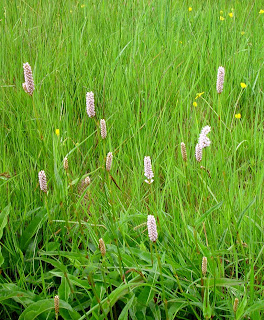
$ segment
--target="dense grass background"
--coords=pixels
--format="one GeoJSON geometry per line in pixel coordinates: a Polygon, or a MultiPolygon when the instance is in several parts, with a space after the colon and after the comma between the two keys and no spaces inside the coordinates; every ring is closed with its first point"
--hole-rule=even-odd
{"type": "Polygon", "coordinates": [[[263,265],[264,261],[263,208],[264,147],[263,140],[263,90],[264,14],[258,13],[263,7],[262,1],[114,1],[66,1],[2,0],[0,4],[1,49],[0,108],[0,287],[1,319],[51,319],[55,318],[53,298],[58,294],[60,298],[60,317],[67,319],[168,319],[240,319],[263,319],[263,265]],[[204,125],[211,125],[211,146],[205,149],[201,163],[196,163],[194,151],[200,131],[204,125]],[[24,62],[31,64],[36,88],[32,98],[22,90],[24,62]],[[149,243],[146,226],[148,213],[156,216],[159,236],[155,245],[149,243]],[[84,96],[88,90],[95,93],[96,120],[87,117],[84,96]],[[145,155],[151,156],[155,178],[152,186],[145,183],[143,160],[145,155]],[[225,66],[226,73],[223,93],[219,96],[216,91],[216,76],[219,65],[225,66]],[[48,195],[40,192],[37,173],[44,169],[48,178],[48,195]],[[108,133],[106,141],[101,140],[98,124],[101,118],[106,118],[108,133]],[[109,175],[105,170],[105,158],[108,151],[114,152],[113,166],[109,175]],[[106,258],[102,258],[98,246],[98,238],[104,238],[107,250],[106,258]],[[208,273],[202,280],[201,263],[203,255],[208,258],[208,273]],[[78,187],[88,173],[92,183],[82,193],[78,187]],[[182,161],[180,147],[182,140],[187,145],[188,163],[182,161]],[[63,159],[67,154],[69,163],[68,175],[63,168],[63,159]],[[234,298],[239,298],[238,311],[233,313],[234,298]],[[240,85],[241,81],[248,85],[244,90],[240,85]],[[196,94],[202,92],[202,96],[195,100],[196,94]],[[60,130],[59,138],[55,133],[55,128],[60,130]],[[241,120],[233,117],[240,112],[241,120]],[[220,21],[220,10],[225,19],[220,21]]]}

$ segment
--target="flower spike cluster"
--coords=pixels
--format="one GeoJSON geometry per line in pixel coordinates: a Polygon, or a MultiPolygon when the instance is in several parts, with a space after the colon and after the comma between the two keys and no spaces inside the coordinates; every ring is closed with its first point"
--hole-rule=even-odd
{"type": "Polygon", "coordinates": [[[224,80],[225,75],[225,71],[224,67],[220,66],[218,69],[217,80],[216,87],[218,94],[221,94],[223,90],[224,80]]]}
{"type": "Polygon", "coordinates": [[[144,159],[144,175],[145,175],[147,179],[144,181],[149,184],[153,183],[154,179],[153,181],[154,175],[152,169],[151,161],[150,156],[145,156],[144,159]]]}
{"type": "Polygon", "coordinates": [[[150,241],[155,242],[157,241],[158,236],[156,223],[155,218],[153,215],[148,215],[147,224],[148,229],[148,233],[150,241]]]}
{"type": "Polygon", "coordinates": [[[110,172],[109,171],[111,170],[112,164],[113,156],[112,152],[110,152],[107,154],[106,163],[106,171],[110,172]]]}
{"type": "Polygon", "coordinates": [[[95,117],[96,113],[95,114],[94,98],[94,93],[92,92],[87,92],[86,97],[86,107],[87,113],[90,118],[95,117]]]}
{"type": "Polygon", "coordinates": [[[196,146],[195,151],[195,156],[197,161],[200,162],[201,162],[202,158],[202,154],[203,148],[210,146],[211,142],[209,138],[207,136],[210,132],[211,131],[211,127],[209,126],[205,126],[204,129],[203,127],[199,136],[198,143],[196,146]]]}
{"type": "Polygon", "coordinates": [[[34,82],[31,67],[28,62],[23,64],[24,74],[25,82],[22,84],[24,91],[30,95],[32,95],[34,90],[34,82]]]}
{"type": "Polygon", "coordinates": [[[104,119],[101,119],[100,121],[101,135],[102,139],[105,139],[107,135],[106,122],[104,119]]]}
{"type": "Polygon", "coordinates": [[[184,142],[182,142],[181,145],[181,150],[182,158],[184,162],[187,162],[187,156],[186,147],[184,142]]]}
{"type": "Polygon", "coordinates": [[[47,193],[47,182],[46,175],[44,170],[42,170],[38,173],[39,181],[40,188],[43,192],[47,193]]]}
{"type": "Polygon", "coordinates": [[[200,144],[199,143],[196,145],[195,152],[195,156],[197,161],[200,162],[201,162],[202,158],[202,148],[200,144]]]}
{"type": "Polygon", "coordinates": [[[201,146],[203,148],[210,146],[211,142],[209,138],[207,136],[208,132],[209,134],[211,130],[211,127],[209,126],[204,126],[206,127],[202,128],[199,138],[198,142],[201,146]]]}

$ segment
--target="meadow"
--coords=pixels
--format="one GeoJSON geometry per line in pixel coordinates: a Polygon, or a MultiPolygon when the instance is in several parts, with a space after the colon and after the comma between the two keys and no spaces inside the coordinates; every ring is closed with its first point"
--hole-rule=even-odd
{"type": "Polygon", "coordinates": [[[170,319],[264,319],[264,255],[263,210],[264,146],[263,142],[264,100],[264,38],[264,5],[262,0],[205,1],[155,0],[44,0],[1,0],[0,6],[1,49],[0,112],[0,319],[24,320],[41,319],[109,319],[113,320],[170,319]],[[207,132],[208,146],[203,148],[197,162],[197,145],[203,127],[207,132]],[[34,86],[30,89],[24,76],[25,62],[31,67],[34,86]],[[223,90],[217,91],[217,77],[220,65],[224,68],[223,90]],[[101,129],[101,119],[105,120],[107,133],[101,129]]]}

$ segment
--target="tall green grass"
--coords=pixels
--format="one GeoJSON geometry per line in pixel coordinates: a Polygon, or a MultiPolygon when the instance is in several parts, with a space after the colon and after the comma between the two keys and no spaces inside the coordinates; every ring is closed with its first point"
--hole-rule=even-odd
{"type": "Polygon", "coordinates": [[[264,261],[263,208],[264,147],[263,142],[263,44],[264,14],[258,13],[263,7],[262,1],[115,1],[72,1],[3,0],[0,4],[1,47],[0,108],[0,285],[0,319],[55,319],[53,297],[60,296],[60,317],[67,319],[163,319],[223,319],[263,319],[263,265],[264,261]],[[200,131],[206,124],[211,126],[211,146],[204,149],[202,163],[196,163],[194,152],[200,131]],[[22,90],[24,62],[31,64],[36,88],[31,98],[22,90]],[[146,223],[148,213],[157,217],[158,241],[152,245],[148,238],[146,223]],[[152,185],[145,184],[143,159],[147,154],[151,157],[155,177],[152,185]],[[85,95],[88,90],[95,93],[96,119],[90,119],[86,112],[85,95]],[[216,76],[219,65],[225,66],[224,92],[219,96],[216,91],[216,76]],[[48,179],[48,194],[40,192],[37,173],[44,169],[48,179]],[[108,135],[105,142],[100,136],[99,121],[106,118],[108,135]],[[105,171],[105,159],[108,152],[113,152],[113,166],[109,173],[105,171]],[[188,160],[186,164],[181,160],[180,145],[182,141],[186,143],[188,160]],[[107,254],[103,258],[97,245],[100,238],[104,239],[107,254]],[[92,183],[80,192],[81,182],[88,174],[92,183]],[[201,264],[204,256],[208,259],[207,275],[202,275],[201,264]],[[63,160],[67,155],[70,170],[64,171],[63,160]],[[235,298],[239,299],[237,312],[232,311],[235,298]],[[241,81],[248,86],[244,89],[240,86],[241,81]],[[195,100],[196,94],[205,93],[195,100]],[[225,20],[220,20],[220,10],[225,20]],[[234,118],[240,112],[241,119],[234,118]]]}

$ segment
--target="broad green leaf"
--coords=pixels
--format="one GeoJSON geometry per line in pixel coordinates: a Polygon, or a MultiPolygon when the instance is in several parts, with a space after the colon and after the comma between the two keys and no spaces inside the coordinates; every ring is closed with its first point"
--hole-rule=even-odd
{"type": "Polygon", "coordinates": [[[58,291],[58,294],[60,298],[61,299],[67,302],[68,302],[69,297],[71,292],[69,285],[65,277],[62,277],[61,280],[61,284],[58,291]]]}
{"type": "Polygon", "coordinates": [[[33,303],[34,302],[38,299],[38,296],[29,291],[27,291],[15,285],[15,284],[10,283],[8,284],[4,284],[0,285],[0,303],[6,300],[11,299],[12,299],[17,302],[22,304],[22,305],[26,306],[33,303]]]}
{"type": "Polygon", "coordinates": [[[55,259],[51,259],[42,257],[40,258],[35,258],[40,260],[43,261],[44,261],[52,265],[56,268],[63,272],[63,273],[67,273],[67,269],[65,265],[59,261],[55,259]]]}
{"type": "MultiPolygon", "coordinates": [[[[263,311],[264,307],[263,309],[263,299],[262,301],[258,301],[256,302],[245,311],[244,316],[248,315],[252,317],[252,319],[255,319],[252,313],[256,312],[257,311],[263,311]]],[[[256,318],[256,315],[255,316],[256,318]]]]}
{"type": "MultiPolygon", "coordinates": [[[[41,300],[28,306],[21,315],[20,314],[19,320],[32,320],[37,319],[37,317],[46,312],[50,311],[54,309],[54,300],[52,299],[48,299],[44,300],[41,300]]],[[[68,320],[77,320],[81,317],[80,316],[76,310],[75,312],[69,304],[62,300],[60,300],[59,305],[59,309],[66,309],[68,312],[67,318],[64,319],[68,320]]]]}
{"type": "Polygon", "coordinates": [[[24,251],[28,246],[32,237],[36,234],[41,227],[43,223],[44,220],[46,219],[47,215],[46,211],[44,209],[39,212],[36,215],[27,227],[22,234],[20,241],[21,250],[24,251]]]}
{"type": "MultiPolygon", "coordinates": [[[[101,305],[104,310],[105,314],[108,314],[110,310],[117,301],[129,292],[138,287],[146,286],[150,285],[146,283],[139,283],[141,282],[136,283],[130,282],[128,283],[120,286],[113,291],[112,291],[110,295],[102,301],[101,300],[101,305]]],[[[90,314],[100,307],[98,303],[97,305],[91,308],[87,313],[82,316],[79,320],[83,320],[84,319],[90,314]]]]}
{"type": "Polygon", "coordinates": [[[3,232],[4,229],[7,223],[7,218],[9,214],[10,210],[10,204],[4,208],[0,214],[0,239],[2,238],[3,232]]]}
{"type": "Polygon", "coordinates": [[[128,319],[128,312],[134,300],[135,296],[134,293],[133,295],[129,301],[127,303],[123,309],[120,315],[119,316],[118,320],[124,320],[128,319]]]}
{"type": "Polygon", "coordinates": [[[1,253],[1,246],[0,249],[0,266],[3,264],[4,260],[3,255],[1,253]]]}

